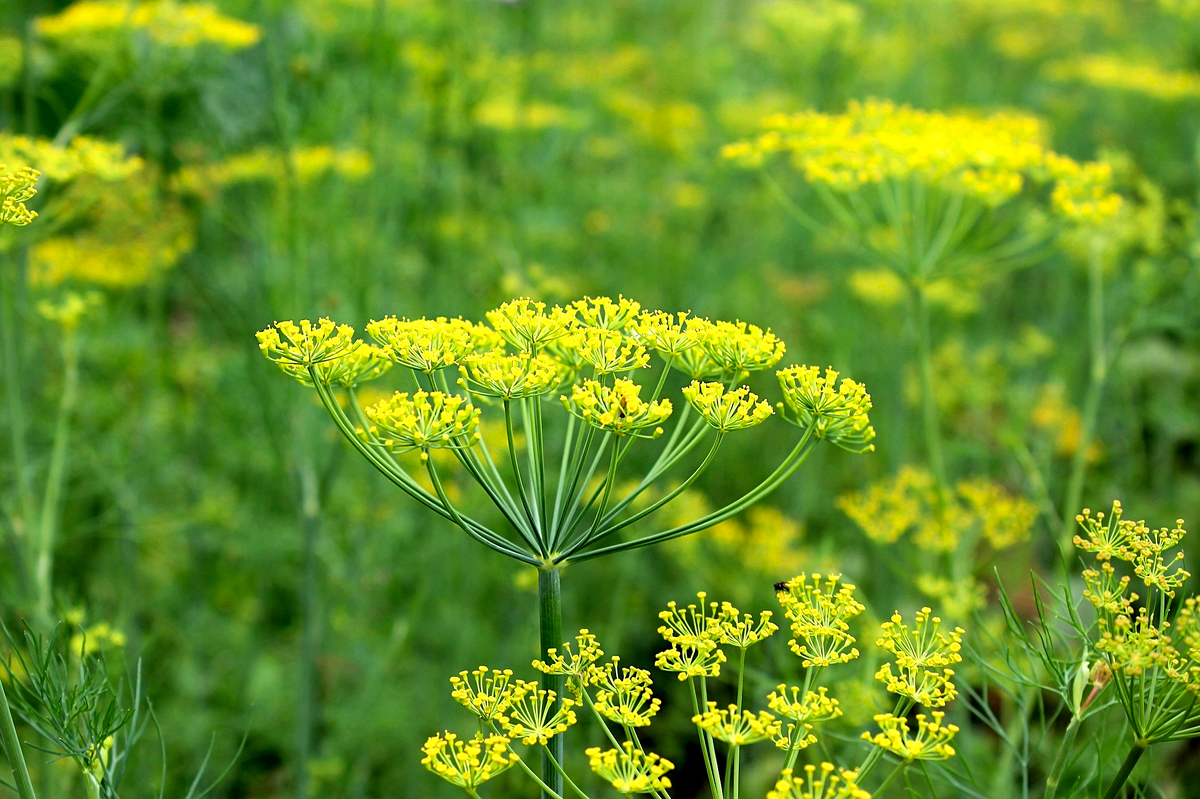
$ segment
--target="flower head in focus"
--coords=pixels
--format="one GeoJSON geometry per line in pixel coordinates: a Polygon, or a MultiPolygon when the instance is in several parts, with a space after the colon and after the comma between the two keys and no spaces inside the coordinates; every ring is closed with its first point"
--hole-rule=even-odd
{"type": "Polygon", "coordinates": [[[868,413],[872,406],[870,396],[861,384],[847,378],[838,381],[838,372],[828,368],[823,375],[818,367],[793,366],[776,372],[784,393],[786,407],[795,418],[795,423],[802,428],[813,428],[815,435],[850,451],[860,453],[873,450],[874,429],[869,422],[868,413]]]}
{"type": "Polygon", "coordinates": [[[841,582],[841,575],[802,574],[777,587],[776,595],[792,625],[793,638],[789,642],[789,647],[802,661],[805,667],[823,667],[849,661],[859,656],[855,637],[850,634],[848,621],[861,613],[866,608],[854,598],[855,585],[841,582]]]}
{"type": "Polygon", "coordinates": [[[624,795],[659,792],[671,788],[671,781],[664,775],[675,767],[671,762],[653,753],[644,753],[627,740],[620,750],[615,749],[603,751],[596,746],[585,750],[591,770],[608,782],[620,793],[624,795]]]}
{"type": "Polygon", "coordinates": [[[728,391],[723,384],[716,382],[701,383],[694,380],[689,386],[684,387],[683,394],[691,406],[700,413],[707,423],[721,433],[748,428],[760,424],[772,415],[774,411],[768,402],[762,401],[745,386],[728,391]]]}
{"type": "Polygon", "coordinates": [[[428,769],[452,784],[472,792],[485,782],[501,773],[517,763],[520,758],[509,750],[510,739],[500,735],[476,735],[473,739],[463,740],[453,733],[448,732],[430,737],[422,747],[425,756],[421,762],[428,769]]]}
{"type": "Polygon", "coordinates": [[[594,427],[611,432],[619,436],[638,436],[652,438],[662,434],[662,428],[658,426],[672,414],[671,402],[665,399],[648,402],[639,397],[642,387],[625,378],[617,378],[611,387],[594,380],[586,380],[581,384],[573,387],[570,399],[562,397],[563,405],[573,414],[594,427]]]}
{"type": "Polygon", "coordinates": [[[294,365],[304,368],[340,358],[350,352],[356,345],[353,328],[347,325],[339,325],[326,318],[321,318],[315,324],[305,318],[299,322],[287,321],[278,322],[257,334],[260,348],[267,358],[281,365],[294,365]]]}
{"type": "Polygon", "coordinates": [[[468,448],[479,440],[479,410],[470,405],[464,397],[445,393],[419,391],[411,394],[399,392],[368,407],[365,412],[372,423],[371,435],[389,449],[398,453],[419,450],[424,460],[431,448],[468,448]]]}
{"type": "Polygon", "coordinates": [[[818,766],[810,764],[803,767],[802,776],[797,776],[790,768],[783,771],[773,790],[768,793],[766,799],[871,799],[871,794],[857,785],[857,772],[845,770],[838,771],[832,763],[824,762],[818,766]]]}
{"type": "Polygon", "coordinates": [[[930,719],[924,714],[917,714],[917,733],[913,736],[907,719],[890,714],[880,714],[873,717],[882,731],[874,735],[865,731],[861,737],[878,747],[895,755],[907,762],[918,760],[932,761],[947,760],[955,755],[955,749],[948,743],[960,729],[953,724],[943,725],[944,712],[932,711],[930,719]]]}

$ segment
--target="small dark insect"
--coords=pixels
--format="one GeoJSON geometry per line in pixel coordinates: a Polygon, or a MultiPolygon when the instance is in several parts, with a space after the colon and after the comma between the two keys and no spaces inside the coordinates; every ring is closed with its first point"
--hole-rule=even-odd
{"type": "Polygon", "coordinates": [[[788,581],[781,581],[774,583],[774,590],[778,592],[788,590],[788,581]]]}

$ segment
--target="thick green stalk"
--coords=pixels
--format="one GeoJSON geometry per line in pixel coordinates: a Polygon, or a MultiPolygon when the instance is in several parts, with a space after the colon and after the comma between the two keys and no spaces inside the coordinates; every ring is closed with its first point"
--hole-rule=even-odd
{"type": "Polygon", "coordinates": [[[1148,747],[1145,743],[1135,742],[1110,785],[1104,795],[1104,799],[1116,799],[1133,770],[1148,747]]]}
{"type": "Polygon", "coordinates": [[[1093,242],[1089,250],[1088,274],[1090,363],[1089,380],[1081,422],[1081,428],[1074,454],[1061,516],[1063,524],[1059,537],[1059,550],[1065,554],[1070,554],[1076,525],[1075,516],[1080,510],[1087,469],[1087,459],[1108,374],[1108,359],[1106,344],[1103,263],[1103,249],[1099,242],[1093,242]]]}
{"type": "Polygon", "coordinates": [[[6,399],[13,457],[13,467],[16,474],[22,529],[19,534],[34,524],[35,508],[27,445],[24,400],[21,380],[22,372],[16,326],[19,315],[17,306],[18,286],[21,272],[19,262],[0,266],[0,356],[3,360],[6,399]]]}
{"type": "Polygon", "coordinates": [[[917,339],[917,351],[924,437],[930,467],[938,486],[939,494],[944,492],[947,482],[945,464],[938,421],[932,355],[930,312],[925,289],[923,285],[913,285],[911,292],[917,339]]]}
{"type": "Polygon", "coordinates": [[[1047,779],[1044,799],[1055,799],[1059,785],[1069,759],[1071,750],[1080,725],[1080,720],[1078,716],[1073,716],[1071,721],[1066,730],[1057,752],[1047,779]]]}
{"type": "Polygon", "coordinates": [[[0,743],[11,768],[19,799],[36,799],[35,794],[19,738],[17,734],[11,710],[4,690],[3,681],[0,681],[0,743]]]}
{"type": "Polygon", "coordinates": [[[63,332],[64,383],[59,405],[52,451],[39,522],[35,567],[35,579],[37,590],[37,619],[47,624],[51,617],[54,549],[60,514],[63,488],[65,482],[71,418],[77,398],[78,384],[79,340],[74,331],[68,330],[63,332]]]}
{"type": "MultiPolygon", "coordinates": [[[[562,625],[560,569],[556,567],[539,569],[538,586],[540,657],[550,659],[547,653],[550,648],[558,649],[562,644],[562,625]]],[[[552,739],[542,759],[542,779],[556,795],[562,796],[563,790],[563,777],[555,767],[554,761],[562,763],[564,752],[564,735],[560,734],[552,739]]],[[[543,677],[546,690],[554,691],[557,702],[561,702],[564,683],[563,675],[547,675],[543,677]]]]}

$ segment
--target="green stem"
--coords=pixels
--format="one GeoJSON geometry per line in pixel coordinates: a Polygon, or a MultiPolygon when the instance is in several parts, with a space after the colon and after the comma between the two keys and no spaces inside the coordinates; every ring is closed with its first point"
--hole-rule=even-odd
{"type": "MultiPolygon", "coordinates": [[[[538,569],[539,625],[540,657],[549,660],[548,650],[562,646],[562,625],[560,569],[556,567],[538,569]]],[[[561,795],[563,791],[563,780],[553,761],[562,762],[564,754],[564,736],[560,734],[551,740],[542,759],[542,778],[548,787],[547,795],[561,795]]],[[[555,692],[556,704],[561,702],[564,682],[563,675],[544,675],[545,688],[555,692]]]]}
{"type": "MultiPolygon", "coordinates": [[[[708,755],[708,750],[705,738],[705,732],[700,726],[696,725],[704,763],[712,794],[717,797],[719,790],[715,773],[708,755]]],[[[702,712],[699,703],[695,686],[695,677],[689,677],[688,682],[695,716],[699,716],[702,712]]]]}
{"type": "Polygon", "coordinates": [[[1107,380],[1108,366],[1105,337],[1105,318],[1103,264],[1103,250],[1099,242],[1093,242],[1089,250],[1088,272],[1090,363],[1089,380],[1081,422],[1081,429],[1073,457],[1064,506],[1061,515],[1063,522],[1059,537],[1059,550],[1065,554],[1070,554],[1075,530],[1075,514],[1079,512],[1087,470],[1087,459],[1098,415],[1099,407],[1107,380]]]}
{"type": "Polygon", "coordinates": [[[317,706],[316,665],[319,632],[318,607],[317,541],[320,530],[320,513],[318,479],[308,456],[302,456],[298,472],[303,559],[303,568],[300,600],[301,614],[301,632],[295,738],[296,748],[296,794],[303,799],[309,794],[309,764],[314,746],[317,706]]]}
{"type": "Polygon", "coordinates": [[[910,764],[909,760],[899,764],[877,789],[874,789],[873,796],[882,797],[884,792],[890,785],[905,769],[910,764]]]}
{"type": "Polygon", "coordinates": [[[19,799],[36,799],[35,794],[19,738],[17,734],[11,710],[4,690],[3,681],[0,679],[0,743],[11,768],[19,799]]]}
{"type": "Polygon", "coordinates": [[[1104,799],[1116,799],[1125,783],[1147,748],[1147,744],[1135,741],[1120,768],[1104,795],[1104,799]]]}
{"type": "Polygon", "coordinates": [[[74,331],[65,331],[62,346],[64,365],[64,382],[58,410],[53,446],[41,511],[35,570],[35,578],[37,589],[37,618],[48,623],[51,617],[54,549],[66,471],[71,417],[76,401],[78,389],[79,340],[74,331]]]}
{"type": "Polygon", "coordinates": [[[914,318],[917,330],[917,351],[922,411],[923,431],[930,467],[938,487],[939,495],[943,495],[947,484],[946,471],[938,420],[932,357],[930,311],[924,286],[913,284],[911,290],[914,318]]]}
{"type": "Polygon", "coordinates": [[[20,348],[17,342],[16,322],[19,316],[16,300],[19,294],[20,266],[14,257],[15,262],[0,269],[0,355],[3,359],[5,388],[8,409],[14,471],[16,475],[22,527],[34,525],[35,509],[26,438],[24,399],[20,378],[22,374],[20,348]]]}
{"type": "Polygon", "coordinates": [[[1054,799],[1056,794],[1068,761],[1071,749],[1080,725],[1080,720],[1078,716],[1074,716],[1067,728],[1058,749],[1046,782],[1046,790],[1043,799],[1054,799]]]}

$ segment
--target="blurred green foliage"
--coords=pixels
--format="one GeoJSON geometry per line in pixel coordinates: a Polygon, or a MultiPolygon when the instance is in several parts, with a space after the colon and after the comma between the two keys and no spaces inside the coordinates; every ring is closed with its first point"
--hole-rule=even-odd
{"type": "MultiPolygon", "coordinates": [[[[1127,211],[1106,229],[1103,274],[1110,369],[1090,441],[1081,414],[1089,384],[1087,244],[1063,239],[1030,267],[956,282],[933,305],[937,400],[951,478],[989,478],[1040,506],[1030,541],[974,565],[993,602],[995,565],[1020,611],[1033,612],[1026,569],[1057,575],[1058,541],[1075,453],[1086,461],[1083,504],[1102,508],[1116,496],[1147,519],[1193,518],[1200,503],[1200,218],[1196,213],[1200,108],[1200,20],[1185,3],[1106,0],[759,0],[753,2],[474,0],[223,0],[220,12],[258,27],[261,37],[193,42],[156,33],[161,18],[54,37],[35,21],[62,11],[66,3],[20,0],[0,10],[0,137],[114,141],[141,159],[133,175],[91,173],[50,181],[31,204],[44,218],[0,239],[6,370],[0,386],[0,529],[13,556],[0,559],[0,607],[39,624],[33,578],[21,565],[36,519],[22,509],[22,483],[40,499],[51,473],[67,332],[36,309],[70,290],[104,292],[77,327],[78,379],[55,524],[52,615],[84,628],[104,621],[125,634],[108,661],[142,659],[143,684],[168,743],[168,793],[189,783],[215,732],[214,762],[228,762],[247,730],[246,748],[215,796],[454,796],[419,765],[419,745],[453,712],[446,677],[479,664],[521,666],[536,649],[535,579],[402,498],[341,442],[312,396],[259,358],[252,334],[273,320],[328,315],[360,326],[385,314],[475,317],[514,295],[558,301],[599,293],[772,327],[797,360],[840,368],[872,391],[878,452],[855,459],[828,449],[763,507],[696,539],[572,567],[563,598],[566,629],[589,627],[630,664],[652,665],[657,610],[703,589],[751,609],[773,607],[771,584],[804,570],[840,569],[855,580],[874,619],[928,600],[903,578],[918,551],[870,541],[834,502],[923,459],[909,322],[870,264],[794,224],[759,178],[720,159],[721,145],[756,133],[763,116],[809,108],[840,113],[851,98],[882,97],[928,109],[1022,110],[1045,119],[1058,152],[1112,164],[1127,211]]],[[[691,502],[713,507],[753,486],[789,442],[748,435],[730,441],[691,502]]],[[[687,764],[687,708],[665,682],[657,752],[687,764]]],[[[1193,753],[1163,748],[1163,789],[1181,797],[1198,766],[1193,753]]],[[[125,795],[155,796],[159,768],[153,746],[127,766],[125,795]]],[[[864,723],[879,697],[866,678],[841,687],[848,726],[864,723]]],[[[31,759],[49,798],[75,792],[36,752],[31,759]]],[[[1022,795],[1000,759],[992,796],[1022,795]]],[[[796,669],[779,640],[772,673],[796,669]]],[[[755,779],[764,790],[775,777],[764,760],[755,779]]],[[[701,789],[679,772],[677,797],[701,789]]]]}

